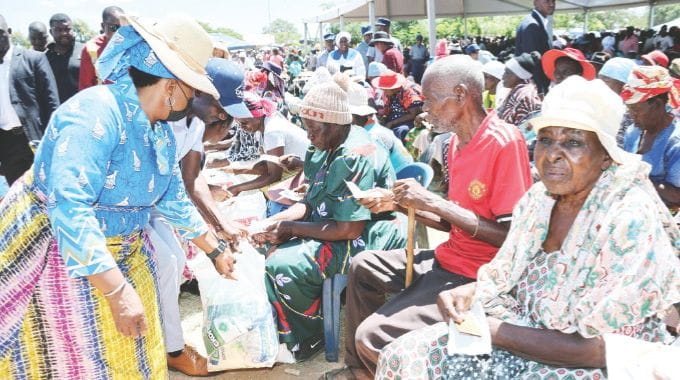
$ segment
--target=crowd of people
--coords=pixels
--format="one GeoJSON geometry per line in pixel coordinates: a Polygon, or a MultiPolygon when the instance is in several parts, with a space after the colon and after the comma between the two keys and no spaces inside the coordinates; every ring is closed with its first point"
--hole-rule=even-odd
{"type": "MultiPolygon", "coordinates": [[[[282,349],[289,350],[299,362],[311,358],[324,347],[321,293],[324,280],[343,273],[348,276],[345,307],[345,367],[326,373],[323,378],[479,378],[582,379],[607,377],[611,334],[666,346],[677,340],[680,299],[680,30],[676,27],[653,33],[628,28],[618,33],[587,34],[570,42],[552,34],[555,0],[534,0],[534,10],[521,21],[514,38],[448,38],[439,40],[433,57],[420,34],[409,48],[391,34],[391,20],[384,18],[361,28],[361,42],[345,31],[323,35],[324,51],[276,47],[253,51],[230,51],[187,15],[173,15],[157,20],[126,15],[121,7],[109,6],[102,12],[101,34],[82,44],[75,41],[71,19],[62,12],[28,27],[32,50],[11,44],[9,24],[0,14],[0,172],[11,186],[0,205],[0,372],[11,378],[165,378],[169,368],[191,376],[210,376],[206,358],[184,341],[178,299],[186,261],[202,250],[222,276],[233,280],[240,244],[253,243],[266,258],[263,279],[282,349]],[[485,312],[492,349],[487,355],[464,355],[451,350],[449,321],[463,322],[475,304],[485,312]],[[259,189],[267,199],[266,217],[257,233],[222,213],[217,204],[259,189]],[[448,240],[416,250],[414,263],[407,262],[408,210],[421,225],[448,233],[448,240]],[[396,174],[416,161],[432,165],[442,186],[426,188],[414,179],[398,179],[396,174]],[[251,175],[247,180],[222,186],[208,182],[206,169],[251,175]],[[355,197],[354,186],[372,195],[355,197]]],[[[659,363],[656,375],[668,370],[659,363]]]]}

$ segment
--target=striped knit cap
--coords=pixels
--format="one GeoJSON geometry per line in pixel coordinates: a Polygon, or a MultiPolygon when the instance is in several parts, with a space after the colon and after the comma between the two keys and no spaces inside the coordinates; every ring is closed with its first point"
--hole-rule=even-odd
{"type": "Polygon", "coordinates": [[[308,92],[300,106],[300,117],[325,123],[329,123],[341,125],[351,124],[352,120],[352,114],[350,113],[347,92],[334,82],[325,82],[314,87],[308,92]]]}

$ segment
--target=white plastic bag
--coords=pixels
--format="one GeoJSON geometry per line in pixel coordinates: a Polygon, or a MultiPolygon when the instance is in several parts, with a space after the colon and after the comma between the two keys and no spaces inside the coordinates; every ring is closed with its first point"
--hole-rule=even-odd
{"type": "Polygon", "coordinates": [[[237,280],[224,279],[218,274],[210,260],[202,253],[189,263],[198,281],[203,305],[203,323],[202,334],[208,359],[208,371],[215,371],[246,368],[271,367],[275,362],[278,352],[278,336],[272,309],[267,297],[264,280],[264,258],[247,242],[243,241],[240,246],[242,253],[237,255],[235,272],[237,280]]]}

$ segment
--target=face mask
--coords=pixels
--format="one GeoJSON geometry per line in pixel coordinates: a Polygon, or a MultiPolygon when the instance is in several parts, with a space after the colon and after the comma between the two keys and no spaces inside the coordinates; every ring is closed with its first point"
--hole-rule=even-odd
{"type": "Polygon", "coordinates": [[[182,110],[173,110],[173,103],[170,99],[169,104],[171,109],[167,117],[166,116],[166,121],[174,122],[182,119],[186,117],[188,113],[191,108],[193,102],[193,98],[188,98],[182,89],[178,84],[180,90],[187,101],[187,106],[182,110]]]}

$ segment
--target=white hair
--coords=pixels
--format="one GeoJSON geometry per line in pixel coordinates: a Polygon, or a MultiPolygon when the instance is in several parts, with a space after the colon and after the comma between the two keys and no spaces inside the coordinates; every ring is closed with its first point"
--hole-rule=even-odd
{"type": "Polygon", "coordinates": [[[466,55],[453,55],[437,60],[427,68],[422,79],[423,87],[429,86],[442,96],[449,96],[454,95],[453,91],[456,85],[465,85],[472,98],[481,104],[484,85],[483,65],[479,62],[466,55]]]}

